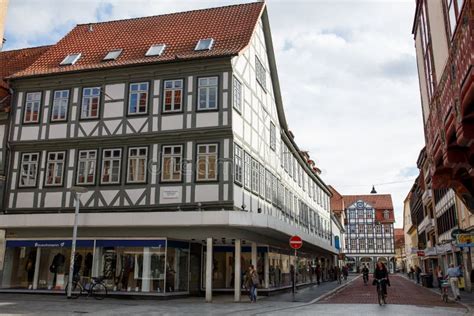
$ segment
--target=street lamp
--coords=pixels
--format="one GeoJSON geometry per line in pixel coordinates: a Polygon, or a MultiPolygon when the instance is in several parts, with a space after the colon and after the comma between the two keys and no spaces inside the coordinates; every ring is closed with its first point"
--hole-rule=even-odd
{"type": "Polygon", "coordinates": [[[67,298],[71,298],[72,293],[73,279],[74,266],[74,262],[76,247],[77,231],[78,219],[80,204],[80,198],[81,194],[86,193],[87,189],[83,187],[73,186],[70,190],[76,194],[76,203],[74,219],[73,234],[71,250],[71,254],[69,272],[68,289],[67,294],[67,298]]]}

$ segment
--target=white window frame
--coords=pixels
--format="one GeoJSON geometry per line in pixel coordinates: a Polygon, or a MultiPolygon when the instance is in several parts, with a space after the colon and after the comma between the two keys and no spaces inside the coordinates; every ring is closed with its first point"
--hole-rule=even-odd
{"type": "Polygon", "coordinates": [[[68,55],[61,61],[60,65],[74,65],[80,58],[82,54],[80,53],[73,53],[68,55]]]}
{"type": "Polygon", "coordinates": [[[211,76],[209,77],[198,77],[198,88],[197,107],[197,111],[207,111],[218,110],[219,106],[218,102],[219,102],[219,76],[211,76]],[[215,105],[211,107],[210,103],[211,95],[214,94],[215,100],[215,105]],[[201,105],[201,99],[203,96],[205,99],[205,103],[201,105]],[[215,80],[215,84],[211,84],[211,80],[215,80]]]}
{"type": "Polygon", "coordinates": [[[276,127],[274,123],[272,122],[270,122],[270,137],[269,141],[270,149],[274,151],[276,151],[276,127]]]}
{"type": "Polygon", "coordinates": [[[234,75],[233,80],[233,107],[240,113],[242,113],[242,109],[243,91],[242,84],[234,75]]]}
{"type": "Polygon", "coordinates": [[[200,39],[196,45],[195,47],[195,51],[210,50],[211,50],[214,44],[215,40],[212,38],[208,38],[204,39],[200,39]]]}
{"type": "Polygon", "coordinates": [[[153,46],[152,44],[145,54],[145,56],[149,57],[150,56],[161,56],[163,53],[166,47],[166,44],[154,44],[153,46]]]}
{"type": "Polygon", "coordinates": [[[128,112],[127,112],[129,116],[136,115],[140,115],[147,114],[148,112],[148,101],[149,83],[147,82],[138,82],[134,83],[130,83],[129,86],[129,93],[128,112]],[[132,101],[132,96],[136,96],[136,101],[137,103],[135,108],[137,110],[134,112],[131,111],[132,101]],[[142,95],[145,95],[145,106],[144,110],[140,110],[141,107],[140,102],[142,95]],[[142,88],[143,85],[147,85],[145,89],[142,88]],[[133,91],[133,89],[136,85],[137,89],[133,91]]]}
{"type": "Polygon", "coordinates": [[[23,122],[24,123],[38,123],[40,118],[41,105],[42,93],[40,92],[30,92],[26,94],[26,100],[24,109],[23,122]],[[33,119],[33,115],[35,111],[36,109],[37,114],[36,119],[33,119]],[[30,113],[29,115],[29,119],[27,119],[27,114],[30,113]]]}
{"type": "Polygon", "coordinates": [[[128,147],[127,172],[127,183],[146,183],[147,179],[147,174],[148,152],[148,147],[144,146],[140,147],[128,147]],[[139,179],[140,173],[140,168],[143,167],[143,179],[139,179]]]}
{"type": "Polygon", "coordinates": [[[211,143],[209,144],[198,144],[196,153],[197,157],[196,162],[196,182],[211,181],[218,181],[218,159],[219,143],[211,143]],[[210,175],[211,165],[211,161],[210,163],[211,158],[214,158],[214,175],[212,178],[210,175]],[[204,174],[201,174],[200,169],[200,162],[204,160],[204,174]],[[203,148],[205,152],[201,153],[199,150],[203,148]],[[214,147],[214,153],[210,149],[214,147]]]}
{"type": "Polygon", "coordinates": [[[108,148],[102,150],[101,179],[100,177],[101,184],[121,184],[122,155],[122,148],[108,148]],[[108,169],[110,171],[108,174],[105,173],[105,167],[107,161],[110,165],[108,169]],[[116,176],[117,180],[113,182],[114,174],[114,168],[117,168],[118,172],[116,176]],[[111,153],[110,157],[105,157],[107,151],[111,153]],[[103,177],[109,175],[109,180],[105,181],[103,177]],[[115,156],[116,153],[119,156],[115,156]]]}
{"type": "Polygon", "coordinates": [[[266,90],[266,72],[265,68],[258,57],[256,55],[255,57],[255,69],[256,79],[260,86],[265,90],[266,90]]]}
{"type": "Polygon", "coordinates": [[[21,157],[20,175],[19,185],[18,186],[22,188],[36,187],[37,183],[38,174],[38,170],[40,157],[40,153],[23,153],[21,157]],[[23,177],[29,184],[23,184],[23,177]],[[24,167],[26,164],[26,173],[24,167]],[[34,161],[33,157],[36,157],[34,161]]]}
{"type": "Polygon", "coordinates": [[[55,151],[53,152],[47,152],[47,157],[45,175],[45,181],[44,185],[48,187],[58,187],[63,185],[64,175],[64,171],[66,160],[66,151],[55,151]],[[52,172],[53,176],[49,177],[50,172],[52,172]],[[55,181],[57,177],[59,177],[59,181],[55,181]],[[62,158],[58,158],[61,156],[62,154],[62,158]],[[52,179],[52,182],[49,180],[52,179]]]}
{"type": "Polygon", "coordinates": [[[95,184],[96,173],[97,163],[97,157],[98,153],[97,150],[80,150],[78,153],[78,163],[76,179],[76,185],[91,185],[95,184]],[[88,176],[92,174],[92,180],[88,182],[88,176]],[[83,176],[84,181],[80,181],[81,176],[83,176]],[[81,157],[82,154],[85,154],[85,157],[81,157]],[[85,173],[81,175],[81,170],[85,173]],[[85,167],[81,168],[81,166],[82,165],[85,167]]]}
{"type": "Polygon", "coordinates": [[[101,87],[85,87],[82,91],[82,98],[81,105],[80,118],[83,119],[95,119],[99,118],[100,114],[101,98],[101,87]],[[91,106],[94,101],[95,98],[97,101],[97,112],[95,116],[92,115],[92,106],[91,106]],[[85,107],[86,99],[88,102],[88,108],[85,112],[84,106],[85,107]],[[90,91],[90,95],[86,95],[86,91],[90,91]],[[96,89],[97,91],[98,89],[98,94],[94,94],[96,89]]]}
{"type": "Polygon", "coordinates": [[[54,122],[63,121],[67,121],[70,92],[70,91],[66,89],[64,90],[55,90],[53,93],[53,100],[51,112],[51,121],[54,122]],[[61,109],[64,109],[64,117],[61,116],[61,109]],[[58,117],[55,118],[55,111],[57,108],[58,117]]]}
{"type": "Polygon", "coordinates": [[[121,49],[114,49],[110,51],[104,56],[103,61],[109,61],[116,60],[121,55],[123,50],[121,49]]]}
{"type": "Polygon", "coordinates": [[[251,159],[251,190],[256,194],[258,194],[259,190],[259,181],[260,177],[259,170],[259,163],[256,159],[252,158],[251,159]]]}
{"type": "Polygon", "coordinates": [[[262,198],[265,198],[266,193],[265,190],[265,169],[263,164],[259,164],[259,193],[262,198]]]}
{"type": "Polygon", "coordinates": [[[162,148],[161,171],[161,182],[182,182],[182,165],[183,149],[183,145],[163,145],[162,148]],[[164,169],[166,159],[170,159],[171,168],[172,172],[170,172],[170,178],[166,179],[164,178],[165,174],[164,169]],[[169,148],[171,151],[171,153],[165,155],[165,150],[169,148]],[[179,178],[175,179],[173,178],[174,174],[179,174],[179,178]],[[179,148],[179,153],[175,153],[175,150],[179,148]]]}
{"type": "Polygon", "coordinates": [[[184,83],[183,79],[171,79],[169,80],[164,80],[163,87],[163,96],[162,113],[166,113],[183,112],[183,91],[184,83]],[[169,91],[171,94],[171,101],[170,105],[171,109],[166,110],[166,95],[169,91]],[[178,103],[176,101],[176,92],[179,91],[179,108],[177,108],[178,103]],[[168,88],[168,84],[171,84],[168,88]],[[179,87],[178,85],[179,82],[179,87]]]}
{"type": "Polygon", "coordinates": [[[235,144],[234,145],[234,180],[237,184],[242,185],[243,185],[243,150],[239,145],[235,144]]]}
{"type": "Polygon", "coordinates": [[[252,159],[249,153],[245,151],[244,152],[244,187],[249,190],[251,190],[251,159],[252,159]]]}

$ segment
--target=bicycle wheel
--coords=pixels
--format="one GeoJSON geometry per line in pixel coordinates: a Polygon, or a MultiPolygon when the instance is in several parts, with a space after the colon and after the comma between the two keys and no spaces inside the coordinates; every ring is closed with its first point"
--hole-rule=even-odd
{"type": "Polygon", "coordinates": [[[95,299],[100,300],[104,299],[107,295],[107,289],[105,285],[101,283],[97,283],[93,285],[90,291],[91,291],[91,294],[95,299]]]}
{"type": "Polygon", "coordinates": [[[377,290],[378,294],[378,302],[381,307],[383,304],[383,297],[382,292],[380,287],[379,285],[377,290]]]}
{"type": "MultiPolygon", "coordinates": [[[[82,287],[79,283],[74,281],[72,284],[73,284],[72,290],[71,293],[71,297],[75,299],[82,295],[83,288],[82,287]]],[[[68,283],[65,288],[65,292],[66,296],[68,295],[68,291],[69,283],[68,283]]]]}

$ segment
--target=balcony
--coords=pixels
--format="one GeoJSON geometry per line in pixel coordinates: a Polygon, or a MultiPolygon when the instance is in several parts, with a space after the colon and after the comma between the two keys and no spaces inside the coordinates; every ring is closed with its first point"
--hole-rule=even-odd
{"type": "Polygon", "coordinates": [[[432,185],[433,189],[452,187],[464,201],[470,210],[474,213],[474,81],[474,56],[472,52],[474,48],[474,20],[473,1],[466,1],[460,17],[451,45],[447,63],[430,105],[431,110],[426,125],[427,150],[431,165],[432,185]]]}
{"type": "Polygon", "coordinates": [[[435,224],[434,219],[429,217],[430,216],[426,216],[423,220],[418,226],[418,231],[421,232],[425,231],[428,232],[435,228],[435,224]]]}

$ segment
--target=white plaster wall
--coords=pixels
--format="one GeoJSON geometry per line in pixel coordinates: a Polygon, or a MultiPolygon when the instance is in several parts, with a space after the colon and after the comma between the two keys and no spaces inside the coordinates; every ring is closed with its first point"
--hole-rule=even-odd
{"type": "Polygon", "coordinates": [[[124,116],[124,104],[123,100],[118,102],[105,102],[103,106],[103,117],[106,118],[123,118],[124,116]]]}
{"type": "Polygon", "coordinates": [[[49,139],[52,139],[65,138],[67,134],[67,124],[51,124],[49,128],[49,139]]]}
{"type": "Polygon", "coordinates": [[[21,133],[21,139],[22,141],[31,140],[37,140],[39,136],[39,127],[37,126],[23,126],[21,133]]]}
{"type": "Polygon", "coordinates": [[[16,207],[19,208],[32,208],[33,206],[34,193],[32,192],[18,192],[17,195],[16,207]]]}
{"type": "Polygon", "coordinates": [[[63,192],[47,192],[46,194],[45,192],[44,206],[47,207],[61,207],[62,202],[62,198],[63,192]]]}
{"type": "Polygon", "coordinates": [[[175,115],[166,115],[161,117],[162,122],[161,123],[161,128],[162,130],[166,130],[183,129],[183,124],[184,118],[183,114],[179,114],[175,115]]]}
{"type": "Polygon", "coordinates": [[[196,127],[200,128],[201,127],[207,127],[218,126],[219,124],[219,113],[217,112],[212,112],[210,113],[197,113],[196,116],[196,127]]]}
{"type": "Polygon", "coordinates": [[[446,64],[448,58],[449,52],[447,41],[446,29],[443,10],[443,0],[431,0],[426,2],[428,6],[428,12],[430,28],[430,32],[432,41],[433,49],[433,56],[435,67],[435,71],[438,84],[439,83],[446,64]]]}
{"type": "Polygon", "coordinates": [[[195,202],[217,201],[219,200],[219,185],[217,184],[197,184],[195,187],[195,202]]]}
{"type": "Polygon", "coordinates": [[[182,187],[180,186],[166,186],[162,185],[160,188],[160,195],[159,202],[160,204],[181,203],[182,201],[182,187]]]}
{"type": "Polygon", "coordinates": [[[105,88],[105,101],[114,100],[124,99],[125,93],[125,85],[124,83],[120,83],[118,84],[106,85],[105,88]]]}

